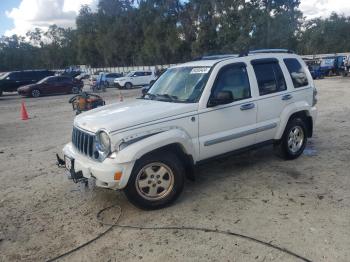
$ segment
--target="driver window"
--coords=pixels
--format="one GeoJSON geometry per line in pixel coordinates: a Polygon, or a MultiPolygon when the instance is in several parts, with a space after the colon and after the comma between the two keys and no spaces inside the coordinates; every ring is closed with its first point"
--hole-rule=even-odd
{"type": "Polygon", "coordinates": [[[214,85],[213,94],[215,98],[220,91],[228,91],[232,93],[234,101],[238,101],[244,99],[251,98],[251,93],[248,75],[247,74],[246,66],[242,64],[236,64],[234,65],[229,65],[222,68],[219,73],[214,85]]]}

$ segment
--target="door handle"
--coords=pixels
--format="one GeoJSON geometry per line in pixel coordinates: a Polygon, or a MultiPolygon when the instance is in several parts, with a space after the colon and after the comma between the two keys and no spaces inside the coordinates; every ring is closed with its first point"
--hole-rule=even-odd
{"type": "Polygon", "coordinates": [[[249,104],[245,104],[240,107],[240,108],[242,111],[249,110],[255,108],[255,104],[253,103],[247,103],[249,104]]]}
{"type": "Polygon", "coordinates": [[[282,100],[290,100],[293,96],[291,94],[287,94],[287,95],[282,96],[282,100]]]}

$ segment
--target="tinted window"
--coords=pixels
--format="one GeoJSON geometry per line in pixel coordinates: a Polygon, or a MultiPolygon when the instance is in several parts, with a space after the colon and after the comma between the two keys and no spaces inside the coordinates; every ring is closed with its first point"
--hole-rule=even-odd
{"type": "Polygon", "coordinates": [[[284,59],[284,61],[287,67],[292,79],[294,87],[296,88],[306,86],[308,85],[308,80],[305,72],[303,68],[297,59],[296,59],[290,58],[292,59],[284,59]]]}
{"type": "Polygon", "coordinates": [[[146,77],[147,76],[152,75],[152,72],[145,72],[146,77]]]}
{"type": "Polygon", "coordinates": [[[218,74],[217,80],[216,80],[214,88],[214,96],[221,91],[229,91],[233,94],[234,101],[245,99],[251,97],[250,86],[248,77],[245,65],[239,65],[230,65],[223,68],[218,74]]]}
{"type": "Polygon", "coordinates": [[[19,74],[17,73],[11,73],[7,76],[10,80],[14,80],[18,78],[19,76],[19,74]]]}
{"type": "Polygon", "coordinates": [[[47,78],[46,82],[49,83],[57,82],[58,77],[51,77],[47,78]]]}
{"type": "Polygon", "coordinates": [[[259,61],[252,63],[256,76],[258,82],[259,92],[260,95],[265,95],[286,90],[286,85],[284,77],[280,67],[277,61],[275,62],[264,62],[260,63],[259,61]]]}
{"type": "Polygon", "coordinates": [[[36,78],[36,79],[40,80],[41,79],[45,78],[45,77],[53,75],[53,73],[49,71],[37,71],[35,72],[36,78]]]}
{"type": "Polygon", "coordinates": [[[144,73],[142,72],[136,72],[135,71],[134,76],[138,76],[136,77],[140,76],[144,76],[144,73]]]}
{"type": "Polygon", "coordinates": [[[35,73],[32,71],[26,71],[28,72],[23,72],[21,73],[21,77],[22,79],[31,80],[35,80],[36,78],[35,73]]]}

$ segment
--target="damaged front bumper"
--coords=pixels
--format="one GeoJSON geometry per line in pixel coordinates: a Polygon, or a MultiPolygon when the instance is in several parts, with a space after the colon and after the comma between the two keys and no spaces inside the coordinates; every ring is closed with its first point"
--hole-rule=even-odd
{"type": "Polygon", "coordinates": [[[74,147],[72,143],[69,143],[63,148],[64,160],[58,160],[59,164],[64,165],[69,172],[73,181],[78,182],[87,179],[91,178],[95,178],[96,186],[111,189],[123,189],[127,184],[134,164],[133,162],[125,163],[117,163],[114,159],[110,158],[106,158],[103,162],[99,162],[91,159],[85,156],[80,154],[74,147]]]}

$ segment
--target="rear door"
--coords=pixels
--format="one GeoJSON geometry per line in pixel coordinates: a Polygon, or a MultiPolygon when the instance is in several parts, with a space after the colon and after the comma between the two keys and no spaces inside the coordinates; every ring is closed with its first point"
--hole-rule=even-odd
{"type": "Polygon", "coordinates": [[[41,92],[45,94],[50,94],[55,93],[55,88],[54,84],[56,80],[57,77],[51,77],[47,79],[41,86],[41,92]]]}
{"type": "Polygon", "coordinates": [[[61,89],[60,88],[60,93],[68,93],[72,92],[73,85],[72,78],[68,77],[61,77],[61,79],[59,81],[61,89]]]}
{"type": "Polygon", "coordinates": [[[256,136],[257,143],[274,139],[280,122],[281,113],[288,104],[293,103],[293,96],[291,92],[293,90],[288,90],[285,78],[279,60],[274,58],[269,59],[258,59],[250,61],[254,70],[259,91],[259,98],[257,102],[258,109],[257,116],[257,128],[261,131],[256,136]]]}

